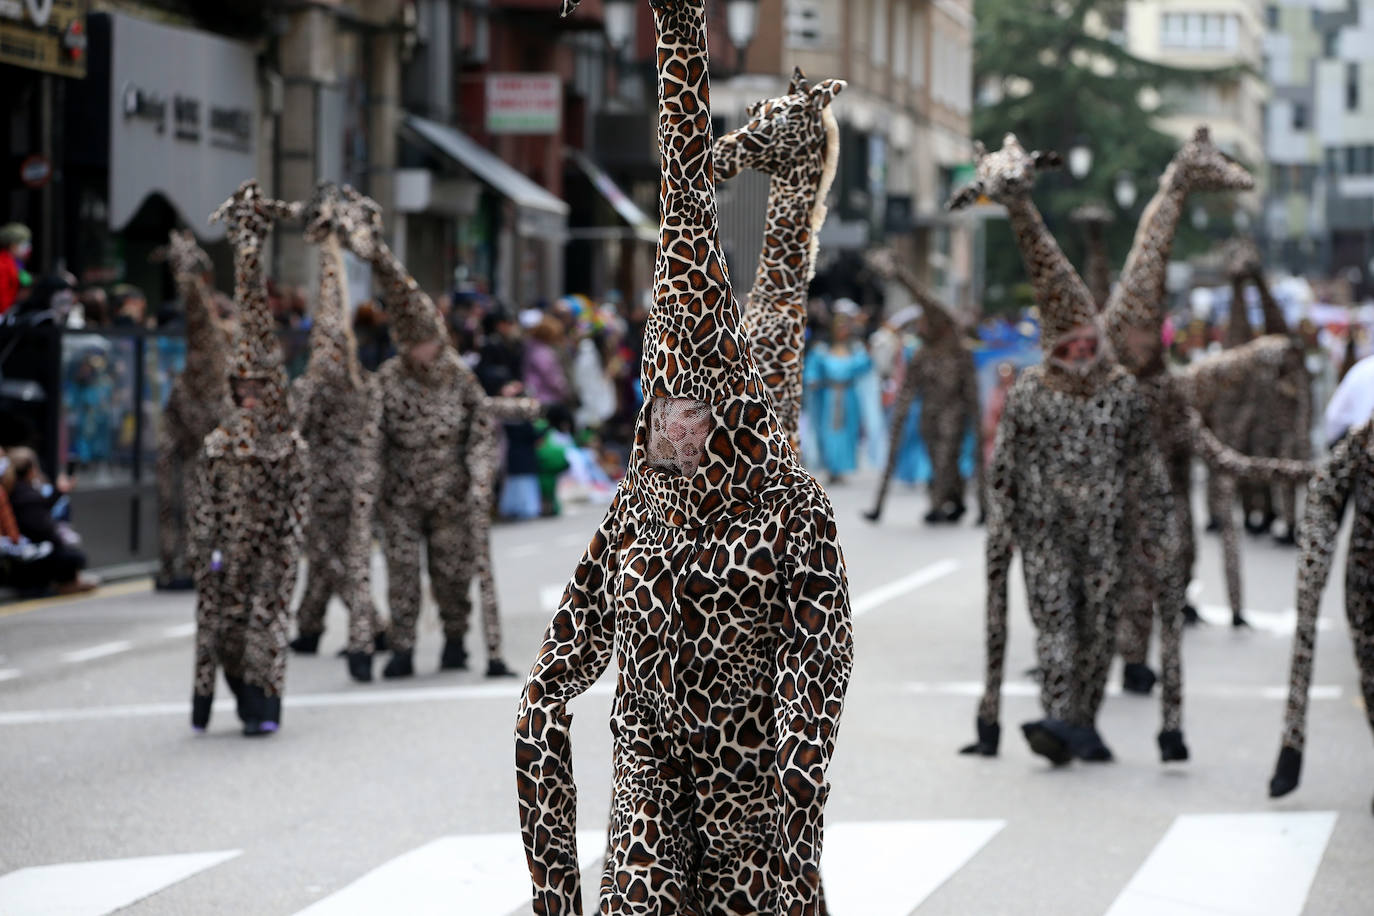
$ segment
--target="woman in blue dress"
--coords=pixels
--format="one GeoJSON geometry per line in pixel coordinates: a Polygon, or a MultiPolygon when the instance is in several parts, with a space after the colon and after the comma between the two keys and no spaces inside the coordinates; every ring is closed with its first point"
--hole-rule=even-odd
{"type": "MultiPolygon", "coordinates": [[[[843,481],[844,476],[857,470],[860,441],[866,437],[871,451],[882,449],[881,436],[873,436],[873,430],[881,428],[881,410],[873,364],[863,344],[854,338],[854,318],[839,311],[832,321],[828,342],[818,342],[806,358],[804,374],[809,433],[814,446],[812,465],[817,464],[826,471],[832,485],[843,481]]],[[[878,455],[870,455],[870,460],[881,463],[878,455]]]]}

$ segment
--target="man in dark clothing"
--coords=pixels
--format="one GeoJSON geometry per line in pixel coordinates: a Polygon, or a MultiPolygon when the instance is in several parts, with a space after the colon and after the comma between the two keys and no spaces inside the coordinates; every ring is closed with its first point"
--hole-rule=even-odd
{"type": "Polygon", "coordinates": [[[63,594],[90,591],[98,585],[98,580],[82,574],[88,560],[78,546],[79,541],[71,531],[58,525],[53,514],[54,507],[70,490],[70,482],[61,477],[56,486],[49,485],[43,478],[34,451],[22,447],[9,450],[9,456],[14,472],[14,484],[9,493],[9,503],[21,538],[35,545],[51,544],[51,552],[44,555],[43,571],[63,594]]]}

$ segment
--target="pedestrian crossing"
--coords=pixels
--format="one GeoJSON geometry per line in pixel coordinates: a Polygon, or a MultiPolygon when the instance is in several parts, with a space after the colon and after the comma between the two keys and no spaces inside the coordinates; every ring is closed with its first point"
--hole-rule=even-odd
{"type": "MultiPolygon", "coordinates": [[[[1336,825],[1336,812],[1262,812],[1258,813],[1183,815],[1175,818],[1103,916],[1300,916],[1336,825]]],[[[836,822],[827,827],[822,869],[830,912],[836,916],[917,916],[930,896],[978,856],[998,856],[994,842],[1008,822],[1000,819],[836,822]]],[[[425,916],[462,912],[463,916],[509,916],[528,912],[529,878],[518,833],[443,836],[382,862],[352,882],[299,911],[295,916],[362,916],[379,913],[425,916]]],[[[105,916],[240,856],[238,850],[29,867],[0,876],[0,913],[13,916],[105,916]]],[[[606,840],[601,830],[577,834],[579,862],[584,871],[589,913],[606,840]]]]}

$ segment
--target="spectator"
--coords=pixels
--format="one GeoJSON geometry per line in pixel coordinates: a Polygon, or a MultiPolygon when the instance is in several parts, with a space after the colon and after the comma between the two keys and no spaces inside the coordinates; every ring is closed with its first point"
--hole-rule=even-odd
{"type": "Polygon", "coordinates": [[[119,328],[133,328],[144,329],[148,328],[148,303],[142,291],[132,285],[122,284],[114,288],[111,303],[114,313],[113,326],[119,328]]]}
{"type": "MultiPolygon", "coordinates": [[[[6,495],[20,539],[36,545],[52,545],[40,559],[43,564],[39,569],[29,568],[23,571],[25,575],[33,575],[41,571],[46,583],[55,584],[60,594],[69,594],[93,590],[99,584],[97,579],[84,573],[87,558],[79,548],[80,540],[69,527],[58,522],[54,515],[54,509],[64,505],[73,483],[64,475],[59,478],[56,485],[49,485],[43,477],[34,452],[30,449],[22,447],[11,450],[8,456],[13,483],[6,483],[6,495]]],[[[35,582],[30,587],[41,587],[35,582]]]]}
{"type": "Polygon", "coordinates": [[[555,317],[545,316],[532,327],[525,348],[523,363],[524,380],[529,395],[539,400],[545,407],[569,404],[570,388],[559,354],[564,342],[563,326],[555,317]]]}
{"type": "Polygon", "coordinates": [[[850,300],[840,300],[836,305],[828,342],[818,343],[807,356],[805,367],[806,409],[816,442],[816,461],[827,471],[831,485],[838,484],[857,468],[861,440],[867,439],[874,464],[880,464],[881,404],[872,362],[863,344],[853,337],[858,309],[850,300]]]}
{"type": "Polygon", "coordinates": [[[104,289],[97,286],[91,286],[83,290],[79,297],[79,301],[83,316],[84,327],[88,329],[99,329],[109,326],[111,320],[108,297],[104,289]]]}
{"type": "Polygon", "coordinates": [[[21,289],[27,285],[24,263],[31,254],[31,231],[21,223],[10,223],[0,228],[0,315],[4,314],[19,300],[21,289]]]}

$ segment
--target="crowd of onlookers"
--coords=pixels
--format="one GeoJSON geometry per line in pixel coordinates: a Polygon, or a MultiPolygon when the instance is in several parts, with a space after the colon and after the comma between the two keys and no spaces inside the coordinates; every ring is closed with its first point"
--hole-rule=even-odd
{"type": "Polygon", "coordinates": [[[63,474],[51,483],[43,476],[36,454],[25,446],[0,450],[0,585],[25,593],[43,593],[54,588],[62,595],[94,589],[99,581],[85,572],[86,557],[81,548],[81,538],[70,525],[68,496],[74,483],[63,474]]]}

